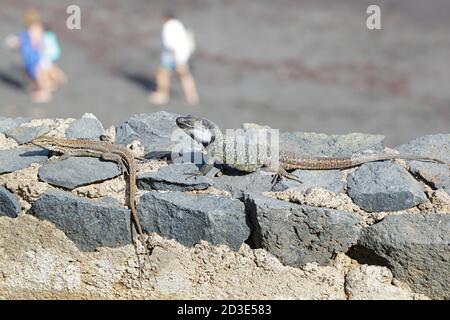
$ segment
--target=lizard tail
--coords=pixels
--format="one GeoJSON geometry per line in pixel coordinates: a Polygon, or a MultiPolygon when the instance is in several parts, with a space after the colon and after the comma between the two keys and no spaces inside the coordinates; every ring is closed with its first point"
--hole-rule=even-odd
{"type": "Polygon", "coordinates": [[[446,163],[438,159],[430,157],[402,154],[377,154],[373,155],[365,155],[358,158],[354,158],[354,161],[355,165],[359,165],[364,163],[371,162],[389,160],[399,159],[408,160],[419,161],[434,162],[442,164],[446,164],[446,163]]]}
{"type": "Polygon", "coordinates": [[[370,162],[398,159],[424,161],[431,161],[446,164],[442,161],[434,158],[410,155],[394,154],[385,154],[363,155],[348,157],[309,157],[299,156],[293,153],[284,152],[280,154],[280,162],[284,169],[289,170],[297,169],[312,170],[323,170],[344,169],[349,168],[370,162]]]}

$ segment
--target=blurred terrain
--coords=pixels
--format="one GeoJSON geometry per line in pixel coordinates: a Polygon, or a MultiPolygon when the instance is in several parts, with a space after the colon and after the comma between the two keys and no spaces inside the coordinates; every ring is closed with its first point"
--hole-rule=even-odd
{"type": "Polygon", "coordinates": [[[117,0],[0,0],[0,38],[22,30],[22,15],[27,8],[34,7],[59,35],[63,51],[61,66],[69,77],[69,84],[57,93],[50,104],[33,104],[26,93],[27,83],[21,70],[18,52],[0,48],[0,116],[58,117],[79,117],[86,112],[92,112],[107,126],[120,123],[133,114],[160,110],[205,116],[219,123],[222,128],[234,128],[245,122],[256,122],[286,131],[310,131],[330,133],[364,132],[386,134],[388,144],[397,144],[425,134],[450,132],[450,1],[444,0],[372,0],[264,0],[192,0],[188,1],[148,0],[121,1],[117,0]],[[186,105],[178,80],[173,81],[172,101],[165,107],[152,106],[147,100],[147,92],[153,85],[153,74],[159,64],[161,12],[170,7],[174,9],[187,27],[195,32],[197,49],[193,62],[193,71],[201,96],[201,105],[194,107],[186,105]],[[382,30],[371,31],[366,28],[366,9],[369,4],[379,4],[382,10],[382,30]],[[82,30],[66,30],[66,7],[74,3],[81,7],[82,30]]]}

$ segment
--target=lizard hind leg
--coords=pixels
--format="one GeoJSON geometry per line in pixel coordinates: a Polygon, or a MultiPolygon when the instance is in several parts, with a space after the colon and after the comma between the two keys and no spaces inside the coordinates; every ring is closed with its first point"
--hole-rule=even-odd
{"type": "Polygon", "coordinates": [[[101,158],[106,161],[111,161],[116,163],[118,167],[121,172],[128,175],[129,173],[128,167],[124,161],[121,156],[111,153],[109,154],[103,154],[101,158]]]}
{"type": "Polygon", "coordinates": [[[276,184],[281,181],[283,177],[301,183],[303,183],[299,178],[291,173],[287,172],[282,166],[279,166],[272,180],[272,190],[273,190],[276,184]]]}

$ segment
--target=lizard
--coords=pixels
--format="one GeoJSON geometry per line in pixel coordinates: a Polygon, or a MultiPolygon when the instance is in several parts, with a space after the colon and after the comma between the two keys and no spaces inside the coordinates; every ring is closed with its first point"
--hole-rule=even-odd
{"type": "Polygon", "coordinates": [[[189,115],[187,116],[181,116],[176,119],[176,125],[194,140],[202,145],[207,155],[206,161],[200,168],[199,172],[192,175],[206,175],[213,167],[215,163],[223,164],[243,172],[254,172],[256,169],[264,167],[275,173],[274,179],[278,181],[283,177],[300,182],[303,182],[288,171],[297,169],[312,170],[321,170],[344,169],[355,167],[370,162],[391,160],[398,159],[424,161],[431,161],[441,163],[445,163],[438,159],[427,157],[405,154],[358,154],[346,157],[323,157],[305,156],[282,150],[275,150],[266,149],[266,154],[262,155],[258,153],[251,155],[251,148],[248,147],[248,143],[243,140],[240,142],[233,137],[229,137],[223,134],[217,124],[207,119],[189,115]],[[278,155],[273,153],[278,151],[278,155]],[[244,146],[240,145],[244,142],[244,146]]]}
{"type": "Polygon", "coordinates": [[[136,180],[136,164],[134,155],[124,146],[115,144],[108,141],[95,141],[79,139],[62,139],[42,136],[32,140],[31,143],[42,148],[62,154],[59,160],[63,160],[71,156],[83,156],[96,157],[106,161],[111,161],[117,164],[122,173],[126,173],[128,177],[126,194],[129,196],[126,199],[126,204],[129,208],[131,212],[131,218],[147,254],[147,248],[145,244],[145,238],[137,212],[135,199],[137,191],[136,180]]]}

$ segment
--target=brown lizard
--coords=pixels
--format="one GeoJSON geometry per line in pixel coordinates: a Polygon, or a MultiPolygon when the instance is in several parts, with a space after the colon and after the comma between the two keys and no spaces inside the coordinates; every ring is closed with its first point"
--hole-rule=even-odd
{"type": "Polygon", "coordinates": [[[145,244],[145,238],[136,209],[135,199],[137,190],[136,181],[136,165],[134,156],[125,146],[119,145],[104,141],[76,140],[69,140],[50,137],[40,137],[31,141],[31,143],[40,147],[63,154],[61,155],[60,160],[73,156],[83,156],[96,157],[108,161],[113,161],[117,164],[122,173],[126,173],[128,177],[127,186],[127,192],[126,203],[131,212],[131,218],[144,247],[147,253],[147,248],[145,244]]]}

